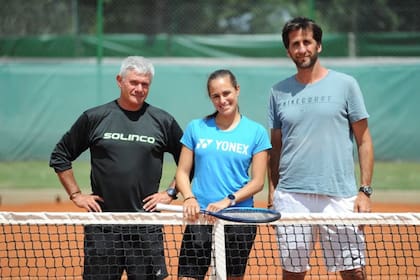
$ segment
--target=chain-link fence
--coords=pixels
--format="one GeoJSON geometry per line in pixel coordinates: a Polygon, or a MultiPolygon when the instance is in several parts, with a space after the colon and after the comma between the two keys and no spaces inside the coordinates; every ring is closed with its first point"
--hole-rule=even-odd
{"type": "Polygon", "coordinates": [[[416,0],[397,1],[393,0],[373,0],[369,1],[355,0],[239,0],[95,0],[0,0],[0,36],[22,36],[60,34],[95,34],[98,26],[103,26],[103,33],[108,34],[118,33],[153,34],[265,34],[280,33],[282,26],[287,19],[297,15],[303,15],[314,18],[322,24],[328,32],[375,32],[420,31],[420,17],[417,16],[420,11],[420,1],[416,0]],[[97,5],[103,5],[103,16],[97,16],[97,5]]]}
{"type": "Polygon", "coordinates": [[[420,11],[420,0],[406,0],[402,1],[386,0],[243,0],[0,0],[0,57],[82,57],[123,56],[137,53],[145,56],[202,57],[226,57],[230,56],[249,57],[276,57],[280,55],[282,26],[290,18],[303,15],[315,19],[325,31],[323,41],[326,56],[420,56],[420,19],[417,15],[420,11]]]}

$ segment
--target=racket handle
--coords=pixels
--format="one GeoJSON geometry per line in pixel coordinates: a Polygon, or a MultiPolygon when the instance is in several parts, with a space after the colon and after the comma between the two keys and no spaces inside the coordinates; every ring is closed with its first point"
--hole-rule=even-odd
{"type": "Polygon", "coordinates": [[[165,204],[161,203],[157,203],[156,206],[156,210],[161,211],[166,211],[179,212],[183,212],[183,206],[181,205],[165,204]]]}

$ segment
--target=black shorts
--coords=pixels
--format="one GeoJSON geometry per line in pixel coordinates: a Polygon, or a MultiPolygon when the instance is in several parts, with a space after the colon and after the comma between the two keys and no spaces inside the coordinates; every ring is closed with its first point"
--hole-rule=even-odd
{"type": "MultiPolygon", "coordinates": [[[[213,226],[209,225],[187,225],[184,232],[179,259],[178,277],[190,277],[198,279],[204,279],[211,262],[212,236],[212,230],[213,226]]],[[[246,268],[248,257],[253,245],[257,230],[256,225],[225,225],[225,247],[227,276],[236,277],[244,275],[246,268]]]]}
{"type": "Polygon", "coordinates": [[[125,270],[129,279],[162,279],[168,276],[166,268],[164,253],[162,226],[152,225],[86,225],[85,228],[84,253],[85,253],[83,279],[121,279],[122,272],[125,270]]]}

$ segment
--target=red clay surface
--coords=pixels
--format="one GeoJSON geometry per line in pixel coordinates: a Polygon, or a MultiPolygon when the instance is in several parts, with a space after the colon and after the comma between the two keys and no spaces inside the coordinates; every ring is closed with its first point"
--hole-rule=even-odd
{"type": "MultiPolygon", "coordinates": [[[[273,275],[276,275],[276,279],[281,279],[281,269],[279,263],[278,251],[261,248],[251,254],[246,279],[272,279],[273,275]],[[269,252],[271,256],[265,256],[269,252]]],[[[396,252],[397,259],[404,259],[403,250],[391,242],[387,242],[378,254],[382,252],[388,252],[383,255],[373,256],[374,260],[380,262],[382,258],[387,264],[385,265],[372,265],[367,268],[368,274],[372,274],[371,279],[398,279],[394,277],[400,274],[400,266],[393,264],[389,266],[388,261],[395,260],[387,255],[391,252],[396,252]],[[385,267],[386,268],[385,275],[380,274],[385,267]]],[[[80,209],[73,205],[69,200],[65,202],[33,203],[12,204],[0,206],[0,211],[21,212],[80,212],[85,210],[80,209]]],[[[373,203],[373,212],[420,212],[420,204],[404,203],[378,203],[373,203]]],[[[0,278],[7,279],[14,279],[23,275],[32,275],[32,270],[28,270],[26,262],[23,266],[14,264],[13,269],[0,266],[0,278]]],[[[406,273],[410,271],[409,275],[404,275],[405,279],[418,279],[420,272],[417,268],[420,252],[413,251],[413,255],[409,257],[411,262],[402,266],[406,273]]],[[[340,279],[333,276],[325,274],[325,269],[319,261],[312,259],[311,263],[313,266],[311,276],[316,277],[312,279],[340,279]]],[[[167,279],[175,279],[176,272],[177,246],[167,250],[168,258],[168,269],[171,276],[167,279]]],[[[37,268],[36,271],[42,275],[48,275],[52,270],[54,273],[54,279],[60,279],[70,272],[58,268],[53,270],[49,263],[45,263],[45,267],[37,268]]],[[[274,231],[271,235],[264,234],[260,236],[259,246],[268,246],[274,242],[274,231]]],[[[70,274],[77,275],[81,275],[82,266],[81,265],[82,261],[80,257],[76,257],[70,261],[76,264],[70,274]]],[[[371,246],[376,246],[374,240],[387,241],[391,240],[383,240],[382,232],[377,232],[367,240],[369,251],[371,246]]],[[[257,201],[256,207],[266,207],[265,201],[257,201]]],[[[23,243],[28,244],[32,244],[29,238],[22,235],[23,243]]],[[[175,234],[178,244],[182,236],[181,232],[175,234]]],[[[408,236],[416,236],[417,233],[410,230],[408,236]]],[[[43,250],[44,254],[48,254],[48,250],[43,250]]],[[[80,276],[75,276],[75,280],[81,278],[80,276]]],[[[82,235],[80,234],[78,239],[82,240],[82,235]]],[[[76,247],[83,246],[81,242],[76,247]]],[[[24,261],[26,257],[18,259],[24,261]]],[[[274,229],[265,228],[265,231],[274,229]]],[[[371,252],[377,252],[376,249],[371,252]]],[[[6,246],[4,243],[1,247],[6,246]]]]}

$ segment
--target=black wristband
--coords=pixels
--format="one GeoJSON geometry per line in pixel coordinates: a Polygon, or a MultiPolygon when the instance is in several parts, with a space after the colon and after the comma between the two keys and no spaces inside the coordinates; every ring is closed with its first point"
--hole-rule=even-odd
{"type": "Polygon", "coordinates": [[[177,188],[169,187],[168,188],[166,191],[166,192],[171,198],[175,200],[177,199],[177,195],[178,191],[175,189],[177,188]]]}

